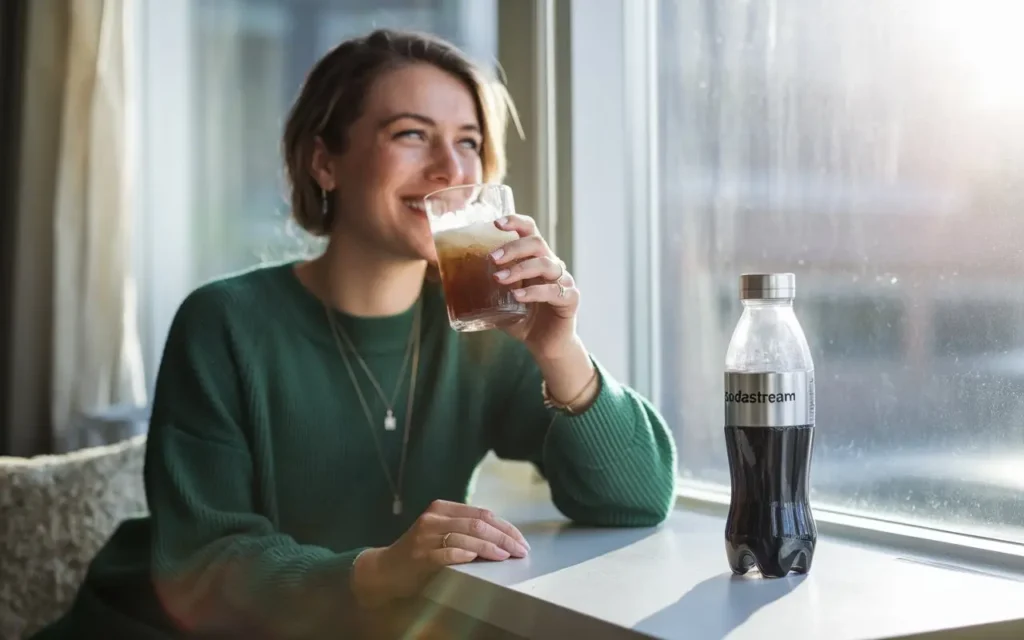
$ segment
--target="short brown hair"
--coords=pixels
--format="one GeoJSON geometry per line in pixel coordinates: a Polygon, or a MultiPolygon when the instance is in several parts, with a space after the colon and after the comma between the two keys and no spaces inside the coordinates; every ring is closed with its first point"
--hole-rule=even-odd
{"type": "Polygon", "coordinates": [[[319,236],[329,233],[333,216],[323,216],[320,187],[309,171],[316,138],[321,138],[330,152],[344,152],[349,127],[360,117],[365,99],[374,81],[387,72],[408,64],[427,63],[451,74],[463,82],[473,95],[483,135],[481,154],[484,181],[502,181],[505,171],[505,132],[509,115],[515,118],[515,111],[504,85],[488,78],[479,66],[452,44],[429,34],[381,29],[362,37],[344,41],[323,57],[308,74],[286,121],[282,144],[291,197],[292,217],[306,231],[319,236]]]}

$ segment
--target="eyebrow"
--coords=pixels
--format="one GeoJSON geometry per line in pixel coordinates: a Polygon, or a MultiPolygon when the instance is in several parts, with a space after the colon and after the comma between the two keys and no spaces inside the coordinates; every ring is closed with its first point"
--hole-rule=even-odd
{"type": "MultiPolygon", "coordinates": [[[[410,119],[418,121],[429,126],[437,126],[437,122],[431,118],[421,114],[410,112],[402,112],[388,117],[382,120],[379,125],[382,129],[387,127],[399,120],[404,119],[410,119]]],[[[465,124],[460,127],[461,130],[480,132],[479,126],[475,124],[465,124]]]]}

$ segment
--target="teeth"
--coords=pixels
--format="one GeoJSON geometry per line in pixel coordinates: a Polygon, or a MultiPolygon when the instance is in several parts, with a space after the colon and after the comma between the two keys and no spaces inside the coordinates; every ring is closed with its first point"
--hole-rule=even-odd
{"type": "Polygon", "coordinates": [[[425,207],[422,200],[411,200],[407,199],[402,201],[408,206],[417,210],[421,211],[425,211],[425,207]]]}

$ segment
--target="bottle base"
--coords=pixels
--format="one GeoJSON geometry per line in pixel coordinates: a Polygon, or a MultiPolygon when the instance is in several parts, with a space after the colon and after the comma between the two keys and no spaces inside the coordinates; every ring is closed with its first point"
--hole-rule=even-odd
{"type": "Polygon", "coordinates": [[[765,578],[783,578],[790,573],[805,574],[810,571],[813,557],[815,542],[807,539],[783,539],[775,541],[774,549],[756,549],[751,545],[742,543],[737,545],[727,544],[727,554],[731,570],[736,575],[744,575],[756,569],[765,578]]]}

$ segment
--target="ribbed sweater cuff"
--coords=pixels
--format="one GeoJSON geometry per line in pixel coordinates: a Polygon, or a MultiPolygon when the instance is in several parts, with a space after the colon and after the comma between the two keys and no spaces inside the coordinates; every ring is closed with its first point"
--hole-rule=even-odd
{"type": "Polygon", "coordinates": [[[558,454],[570,458],[579,466],[590,468],[604,468],[613,463],[637,443],[639,426],[643,424],[639,407],[625,388],[612,377],[596,360],[591,358],[599,376],[601,386],[597,397],[588,409],[577,415],[558,413],[547,436],[547,446],[556,448],[558,454]]]}
{"type": "Polygon", "coordinates": [[[368,548],[357,548],[339,553],[330,553],[315,560],[309,567],[305,577],[306,605],[310,614],[317,619],[312,625],[321,632],[332,625],[338,625],[340,629],[356,626],[360,608],[352,588],[351,579],[356,558],[368,548]]]}
{"type": "Polygon", "coordinates": [[[338,553],[334,553],[320,558],[310,568],[310,576],[318,582],[324,581],[335,586],[342,586],[345,597],[354,601],[351,586],[351,577],[355,562],[359,555],[370,547],[362,547],[338,553]]]}

